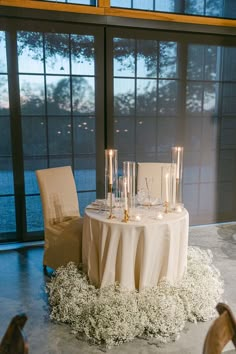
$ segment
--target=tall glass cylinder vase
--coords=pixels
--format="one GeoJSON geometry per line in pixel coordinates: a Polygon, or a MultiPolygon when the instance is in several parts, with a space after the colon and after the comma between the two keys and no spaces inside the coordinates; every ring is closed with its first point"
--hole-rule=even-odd
{"type": "Polygon", "coordinates": [[[128,206],[128,210],[131,217],[131,214],[135,213],[135,203],[136,183],[136,172],[135,174],[136,167],[136,163],[132,161],[124,161],[123,164],[123,175],[127,182],[127,190],[128,206]]]}
{"type": "Polygon", "coordinates": [[[172,163],[175,163],[176,165],[176,204],[182,203],[182,195],[183,177],[183,147],[173,147],[172,150],[172,163]]]}
{"type": "Polygon", "coordinates": [[[118,153],[116,149],[106,149],[105,152],[105,196],[110,212],[110,218],[112,215],[112,208],[115,202],[115,197],[118,190],[118,153]]]}
{"type": "Polygon", "coordinates": [[[165,208],[165,211],[168,212],[172,210],[175,206],[176,200],[176,188],[175,184],[176,180],[176,165],[174,164],[166,164],[166,166],[163,166],[161,172],[161,196],[162,202],[165,208]]]}

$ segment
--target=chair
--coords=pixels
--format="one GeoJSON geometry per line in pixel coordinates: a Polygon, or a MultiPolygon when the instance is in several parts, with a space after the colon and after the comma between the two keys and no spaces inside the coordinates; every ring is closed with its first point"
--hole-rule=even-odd
{"type": "Polygon", "coordinates": [[[236,322],[232,312],[229,306],[223,303],[218,303],[216,307],[219,314],[219,316],[213,323],[209,329],[204,342],[203,354],[218,354],[222,353],[223,349],[228,342],[232,341],[236,349],[236,322]]]}
{"type": "Polygon", "coordinates": [[[44,239],[45,237],[43,264],[45,272],[47,266],[55,270],[60,266],[65,265],[69,262],[72,261],[79,265],[82,259],[82,238],[83,218],[81,218],[79,210],[79,204],[74,177],[70,166],[66,166],[64,167],[60,167],[37,170],[36,174],[39,187],[42,205],[44,221],[44,239]]]}
{"type": "Polygon", "coordinates": [[[157,162],[140,162],[138,163],[137,178],[137,191],[141,190],[142,189],[147,190],[147,186],[146,179],[151,177],[152,179],[152,185],[150,189],[150,195],[153,199],[154,198],[162,199],[163,195],[165,192],[165,185],[163,185],[163,183],[162,176],[169,171],[170,171],[170,168],[174,167],[174,174],[175,172],[176,164],[157,162]]]}
{"type": "Polygon", "coordinates": [[[23,328],[27,320],[27,316],[24,314],[19,314],[12,318],[12,319],[1,341],[0,346],[0,354],[28,354],[29,350],[28,343],[25,336],[24,337],[23,328]]]}

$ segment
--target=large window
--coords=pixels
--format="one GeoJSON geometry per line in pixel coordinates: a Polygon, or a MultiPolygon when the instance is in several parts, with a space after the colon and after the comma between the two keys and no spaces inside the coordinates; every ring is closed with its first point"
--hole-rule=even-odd
{"type": "Polygon", "coordinates": [[[144,0],[111,0],[111,6],[132,9],[136,9],[152,11],[163,12],[192,15],[213,17],[228,18],[236,18],[236,7],[235,2],[229,0],[223,1],[225,0],[191,0],[187,1],[183,0],[144,0]]]}
{"type": "MultiPolygon", "coordinates": [[[[97,107],[103,106],[96,101],[101,93],[96,94],[96,88],[100,85],[96,80],[96,71],[102,73],[102,69],[98,70],[97,66],[102,59],[96,60],[99,52],[95,31],[90,30],[79,33],[77,27],[76,32],[54,32],[45,31],[42,27],[41,31],[20,30],[8,36],[8,44],[16,48],[17,57],[10,64],[17,69],[11,71],[12,82],[19,95],[19,99],[12,98],[13,105],[19,101],[19,107],[12,107],[12,115],[18,117],[10,120],[8,90],[7,62],[5,32],[1,32],[0,43],[1,48],[0,67],[1,98],[0,107],[1,146],[0,167],[1,172],[0,185],[0,212],[3,217],[0,224],[0,241],[4,240],[5,233],[11,233],[6,237],[13,240],[19,237],[20,233],[16,226],[15,215],[17,208],[14,198],[21,200],[24,193],[23,208],[19,211],[24,227],[19,228],[24,231],[23,239],[28,239],[37,236],[37,232],[43,230],[43,219],[39,192],[35,170],[44,168],[68,165],[72,166],[77,187],[81,214],[83,215],[85,206],[96,198],[97,168],[97,137],[102,126],[103,120],[99,123],[97,107]],[[12,166],[11,139],[13,133],[16,147],[23,152],[18,156],[17,161],[12,166]],[[22,183],[16,177],[22,174],[22,183]],[[13,179],[16,175],[14,187],[13,179]],[[18,116],[14,111],[19,112],[18,116]]],[[[102,83],[103,79],[98,82],[102,83]]]]}
{"type": "Polygon", "coordinates": [[[0,216],[1,214],[0,223],[0,239],[8,240],[11,239],[11,233],[16,231],[15,202],[12,159],[11,138],[10,116],[9,111],[9,103],[8,80],[7,60],[6,51],[6,36],[4,31],[0,31],[0,102],[0,216]]]}
{"type": "Polygon", "coordinates": [[[153,29],[121,28],[105,24],[90,25],[73,23],[73,15],[70,22],[27,20],[1,22],[0,43],[0,172],[0,213],[3,217],[0,222],[0,240],[21,240],[42,238],[43,222],[40,198],[35,173],[36,169],[68,165],[72,166],[76,182],[81,214],[91,201],[104,196],[104,148],[118,148],[119,170],[122,174],[122,161],[149,162],[171,162],[171,146],[184,146],[184,182],[183,195],[185,205],[189,212],[191,224],[197,224],[236,220],[236,196],[234,182],[236,178],[236,109],[235,105],[236,71],[236,47],[232,36],[198,34],[153,29]]]}
{"type": "Polygon", "coordinates": [[[179,77],[177,51],[177,43],[172,41],[164,41],[152,39],[136,39],[113,37],[113,72],[114,94],[114,123],[115,143],[119,150],[121,159],[126,159],[140,161],[150,161],[161,160],[169,158],[168,150],[175,141],[177,130],[173,128],[178,124],[179,118],[178,103],[177,99],[179,90],[179,77]],[[161,132],[165,129],[166,131],[167,126],[172,129],[168,129],[167,136],[163,136],[161,132]]]}
{"type": "Polygon", "coordinates": [[[109,113],[113,116],[114,126],[114,143],[119,152],[120,169],[124,160],[140,162],[171,162],[171,146],[184,146],[184,201],[187,208],[190,212],[190,222],[194,224],[225,221],[224,216],[229,215],[233,219],[233,212],[236,203],[233,184],[236,178],[235,162],[236,156],[235,144],[232,139],[236,137],[235,124],[235,117],[236,113],[234,99],[235,75],[230,73],[236,73],[235,47],[228,48],[217,44],[217,38],[212,42],[204,44],[195,36],[188,36],[183,40],[180,35],[175,41],[173,34],[168,41],[165,33],[150,34],[148,39],[143,36],[145,34],[130,33],[125,36],[117,36],[119,31],[112,31],[110,40],[112,44],[113,69],[111,73],[113,77],[113,112],[109,113]]]}
{"type": "Polygon", "coordinates": [[[28,231],[34,231],[42,229],[42,218],[35,218],[36,214],[41,216],[39,195],[35,195],[38,191],[35,175],[35,169],[66,165],[74,166],[75,177],[78,186],[81,211],[83,213],[84,207],[90,200],[95,198],[96,184],[96,159],[95,138],[96,134],[95,121],[95,75],[94,36],[74,34],[29,32],[22,32],[17,33],[18,59],[23,139],[27,226],[28,231]]]}

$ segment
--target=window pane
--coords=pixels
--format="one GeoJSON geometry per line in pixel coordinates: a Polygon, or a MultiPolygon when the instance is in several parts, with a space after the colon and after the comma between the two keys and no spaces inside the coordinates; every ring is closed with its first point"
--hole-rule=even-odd
{"type": "Polygon", "coordinates": [[[0,75],[0,98],[1,96],[0,103],[0,115],[4,115],[9,114],[9,102],[8,85],[8,79],[7,75],[0,75]]]}
{"type": "Polygon", "coordinates": [[[49,33],[45,35],[45,41],[46,71],[47,73],[60,74],[64,75],[65,74],[69,74],[70,70],[69,65],[69,35],[65,34],[59,34],[49,33]]]}
{"type": "Polygon", "coordinates": [[[44,77],[40,75],[19,75],[20,90],[21,110],[22,114],[41,115],[45,113],[45,105],[44,82],[44,77]]]}
{"type": "Polygon", "coordinates": [[[154,118],[146,118],[146,117],[141,120],[139,119],[136,126],[136,151],[139,152],[144,153],[155,152],[156,148],[156,119],[154,118]],[[144,144],[144,141],[149,142],[146,144],[144,144]]]}
{"type": "Polygon", "coordinates": [[[81,114],[87,113],[92,114],[94,114],[95,110],[95,83],[94,78],[73,77],[72,82],[72,89],[73,93],[72,96],[73,112],[76,114],[80,113],[81,114]]]}
{"type": "Polygon", "coordinates": [[[134,55],[135,49],[134,44],[135,46],[135,41],[132,39],[113,38],[113,60],[114,72],[114,76],[131,77],[133,77],[135,73],[135,59],[134,55]]]}
{"type": "Polygon", "coordinates": [[[11,159],[7,158],[0,158],[0,172],[1,176],[0,187],[0,196],[3,195],[7,195],[14,194],[14,187],[13,183],[14,183],[13,179],[12,166],[11,159]]]}
{"type": "Polygon", "coordinates": [[[203,103],[203,98],[202,94],[203,90],[203,85],[201,84],[195,84],[189,83],[187,87],[186,104],[186,108],[188,112],[197,113],[201,112],[203,108],[202,109],[203,103]]]}
{"type": "Polygon", "coordinates": [[[203,109],[205,112],[209,112],[216,113],[217,109],[218,91],[218,85],[214,84],[205,84],[204,87],[204,102],[203,109]]]}
{"type": "MultiPolygon", "coordinates": [[[[74,125],[73,129],[74,135],[74,148],[75,152],[82,154],[87,153],[91,153],[95,154],[96,149],[95,146],[95,117],[89,116],[80,117],[82,116],[76,117],[78,116],[74,117],[74,125]]],[[[84,164],[87,161],[83,161],[84,164]]]]}
{"type": "Polygon", "coordinates": [[[225,47],[223,51],[223,57],[224,67],[223,76],[223,80],[228,81],[236,81],[236,48],[234,47],[225,47]]]}
{"type": "Polygon", "coordinates": [[[28,196],[30,197],[26,197],[26,205],[27,225],[27,232],[39,231],[43,229],[43,219],[42,212],[41,201],[39,196],[28,196]]]}
{"type": "Polygon", "coordinates": [[[72,74],[75,75],[94,75],[95,73],[94,46],[94,37],[92,36],[80,35],[71,35],[71,56],[72,74]]]}
{"type": "Polygon", "coordinates": [[[155,115],[156,111],[157,90],[157,82],[156,80],[152,80],[138,79],[137,82],[137,115],[155,115]]]}
{"type": "Polygon", "coordinates": [[[204,4],[205,0],[198,0],[197,2],[194,0],[189,0],[187,3],[185,11],[188,14],[203,15],[204,13],[204,4]]]}
{"type": "MultiPolygon", "coordinates": [[[[87,168],[75,170],[75,174],[74,174],[76,182],[79,188],[77,189],[80,191],[87,191],[92,189],[96,190],[96,173],[95,169],[92,169],[93,165],[93,163],[90,163],[90,167],[89,165],[86,166],[87,168]]],[[[77,159],[77,162],[78,166],[81,165],[85,165],[86,161],[82,161],[85,159],[77,159]]]]}
{"type": "Polygon", "coordinates": [[[142,77],[157,77],[157,60],[158,46],[158,42],[154,40],[139,40],[137,43],[138,48],[137,49],[137,76],[142,77]]]}
{"type": "Polygon", "coordinates": [[[25,190],[26,194],[35,194],[39,193],[39,190],[37,181],[35,171],[37,168],[37,162],[36,158],[35,160],[26,158],[24,167],[25,167],[24,175],[25,183],[25,190]]]}
{"type": "Polygon", "coordinates": [[[159,77],[162,78],[177,78],[177,62],[178,64],[177,55],[177,43],[171,42],[160,42],[160,49],[159,47],[160,55],[159,53],[160,58],[159,77]]]}
{"type": "Polygon", "coordinates": [[[64,2],[75,4],[87,5],[96,6],[96,2],[97,4],[96,0],[64,0],[64,2]]]}
{"type": "Polygon", "coordinates": [[[117,116],[117,114],[122,115],[130,115],[134,114],[135,94],[135,81],[130,79],[114,79],[114,112],[117,116]]]}
{"type": "Polygon", "coordinates": [[[49,115],[66,115],[66,114],[70,115],[71,111],[71,99],[70,78],[67,76],[48,76],[46,77],[47,89],[47,111],[49,115]]]}
{"type": "Polygon", "coordinates": [[[6,53],[6,49],[5,36],[5,32],[1,31],[0,32],[0,54],[1,52],[0,61],[0,73],[7,73],[7,68],[6,53]]]}
{"type": "Polygon", "coordinates": [[[133,0],[133,8],[148,10],[153,10],[153,0],[133,0]]]}
{"type": "Polygon", "coordinates": [[[134,154],[135,152],[135,121],[133,117],[124,117],[120,118],[115,118],[115,135],[114,137],[115,141],[115,145],[118,149],[119,153],[126,153],[128,152],[134,154]]]}
{"type": "Polygon", "coordinates": [[[158,87],[158,103],[159,113],[161,114],[176,115],[177,111],[177,107],[178,87],[178,82],[175,80],[159,80],[158,87]]]}
{"type": "Polygon", "coordinates": [[[195,80],[214,80],[219,79],[219,73],[218,66],[219,64],[217,59],[220,55],[219,48],[215,46],[191,45],[188,48],[188,58],[189,56],[187,72],[188,79],[195,80]]]}
{"type": "Polygon", "coordinates": [[[118,7],[127,8],[131,8],[131,0],[110,0],[110,2],[111,6],[118,7]]]}
{"type": "MultiPolygon", "coordinates": [[[[213,0],[215,1],[210,0],[206,0],[206,8],[205,15],[207,16],[220,17],[224,17],[224,12],[223,10],[225,6],[225,3],[227,3],[223,0],[213,0]]],[[[230,1],[228,1],[228,2],[229,5],[230,1]]]]}
{"type": "MultiPolygon", "coordinates": [[[[1,233],[6,233],[15,232],[16,230],[15,210],[15,198],[13,197],[4,197],[0,196],[0,208],[1,214],[0,233],[0,241],[2,238],[1,233]]],[[[9,235],[8,240],[10,237],[9,235]]]]}
{"type": "Polygon", "coordinates": [[[23,144],[24,155],[27,156],[39,156],[44,155],[47,153],[47,149],[46,130],[47,129],[46,124],[45,117],[34,117],[23,116],[22,119],[23,144]]]}
{"type": "Polygon", "coordinates": [[[155,0],[155,10],[159,11],[170,12],[174,12],[175,10],[175,0],[164,0],[166,1],[160,0],[155,0]]]}
{"type": "Polygon", "coordinates": [[[70,117],[63,117],[61,116],[60,118],[56,117],[50,117],[48,124],[49,149],[49,154],[51,155],[64,154],[71,154],[72,152],[72,144],[71,138],[72,140],[71,127],[71,121],[70,117]]]}
{"type": "Polygon", "coordinates": [[[26,32],[22,31],[17,33],[17,39],[18,61],[19,73],[43,73],[44,68],[43,65],[43,60],[44,56],[43,51],[43,37],[41,33],[35,32],[26,32]]]}
{"type": "Polygon", "coordinates": [[[96,192],[87,192],[85,193],[80,193],[78,194],[79,202],[79,207],[81,216],[85,215],[84,214],[85,207],[89,205],[90,203],[96,199],[96,192]]]}
{"type": "MultiPolygon", "coordinates": [[[[224,116],[225,115],[235,115],[236,111],[236,83],[224,83],[223,88],[223,104],[222,108],[224,116]]],[[[227,68],[226,71],[227,73],[227,68]]]]}

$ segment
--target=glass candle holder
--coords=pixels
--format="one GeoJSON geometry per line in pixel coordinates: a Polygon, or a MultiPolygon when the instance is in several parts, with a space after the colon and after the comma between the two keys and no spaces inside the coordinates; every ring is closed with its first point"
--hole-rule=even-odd
{"type": "Polygon", "coordinates": [[[163,166],[161,172],[161,196],[162,202],[165,207],[166,212],[170,211],[175,208],[176,198],[176,164],[172,163],[174,164],[168,164],[167,166],[163,166]]]}
{"type": "Polygon", "coordinates": [[[123,176],[126,180],[127,184],[127,189],[128,207],[129,213],[133,212],[135,208],[135,200],[136,186],[135,184],[136,180],[135,175],[136,163],[132,161],[124,161],[123,164],[123,176]]]}
{"type": "Polygon", "coordinates": [[[176,165],[176,203],[182,203],[182,194],[183,168],[183,147],[172,147],[172,163],[175,163],[176,165]]]}
{"type": "Polygon", "coordinates": [[[110,209],[111,210],[112,210],[112,206],[114,201],[115,201],[115,195],[117,194],[118,184],[118,155],[117,150],[113,149],[106,149],[105,152],[105,198],[110,209]]]}

